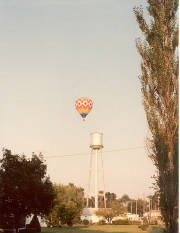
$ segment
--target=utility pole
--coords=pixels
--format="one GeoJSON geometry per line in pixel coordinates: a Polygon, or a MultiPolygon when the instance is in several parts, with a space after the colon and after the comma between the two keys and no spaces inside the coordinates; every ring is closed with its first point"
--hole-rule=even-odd
{"type": "Polygon", "coordinates": [[[95,208],[98,208],[98,151],[96,148],[95,159],[95,185],[94,190],[95,188],[95,208]]]}

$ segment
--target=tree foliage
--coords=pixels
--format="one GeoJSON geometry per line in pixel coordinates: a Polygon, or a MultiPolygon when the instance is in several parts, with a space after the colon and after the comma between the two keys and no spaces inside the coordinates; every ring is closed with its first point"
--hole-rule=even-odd
{"type": "MultiPolygon", "coordinates": [[[[106,206],[107,208],[111,208],[112,201],[116,200],[116,195],[115,193],[107,192],[105,194],[106,206]]],[[[104,208],[105,206],[104,196],[104,192],[103,191],[99,191],[98,198],[98,207],[100,208],[104,208]]],[[[95,206],[95,200],[94,196],[91,196],[88,200],[88,207],[94,208],[95,206]]],[[[87,203],[87,199],[85,199],[85,207],[87,203]]]]}
{"type": "Polygon", "coordinates": [[[130,201],[130,197],[126,194],[124,194],[120,199],[121,202],[126,206],[129,201],[130,201]]]}
{"type": "Polygon", "coordinates": [[[115,193],[107,192],[105,194],[106,202],[106,206],[107,208],[111,208],[112,204],[113,201],[116,200],[117,196],[115,193]]]}
{"type": "Polygon", "coordinates": [[[112,203],[112,207],[111,207],[116,217],[117,216],[127,213],[125,212],[127,212],[127,208],[122,204],[121,200],[117,199],[119,200],[114,200],[112,203]]]}
{"type": "Polygon", "coordinates": [[[113,212],[112,208],[101,208],[96,211],[96,215],[102,217],[106,219],[108,223],[111,223],[114,216],[115,217],[116,216],[114,210],[113,212]]]}
{"type": "Polygon", "coordinates": [[[51,204],[54,198],[54,193],[52,184],[48,176],[46,176],[46,166],[42,160],[38,156],[34,155],[31,159],[27,159],[23,154],[23,156],[17,155],[13,155],[10,150],[4,150],[3,157],[1,161],[0,174],[0,207],[1,211],[0,216],[0,220],[11,215],[13,215],[15,219],[15,224],[17,229],[19,223],[19,219],[26,216],[31,214],[35,214],[44,215],[49,213],[51,206],[51,204]]]}
{"type": "Polygon", "coordinates": [[[142,58],[141,66],[142,74],[140,77],[141,86],[142,88],[143,102],[146,114],[147,120],[152,136],[149,140],[148,147],[149,151],[149,155],[157,169],[156,185],[160,195],[160,207],[167,229],[171,232],[177,232],[177,220],[178,212],[177,208],[178,204],[178,59],[177,55],[178,37],[178,28],[176,15],[178,6],[178,0],[147,0],[148,5],[147,10],[150,17],[150,23],[147,22],[144,16],[143,9],[140,7],[133,8],[139,27],[143,33],[144,40],[137,39],[137,48],[142,58]]]}
{"type": "Polygon", "coordinates": [[[111,223],[113,218],[113,217],[121,215],[125,213],[126,212],[126,208],[123,206],[121,201],[119,200],[113,200],[111,204],[111,208],[101,208],[96,211],[96,215],[99,216],[103,217],[108,221],[106,222],[111,223]]]}
{"type": "Polygon", "coordinates": [[[79,221],[84,205],[84,191],[81,187],[76,187],[75,185],[70,183],[69,185],[54,185],[54,188],[56,193],[56,197],[53,208],[47,219],[49,225],[57,225],[66,224],[70,226],[72,226],[75,221],[79,221]]]}

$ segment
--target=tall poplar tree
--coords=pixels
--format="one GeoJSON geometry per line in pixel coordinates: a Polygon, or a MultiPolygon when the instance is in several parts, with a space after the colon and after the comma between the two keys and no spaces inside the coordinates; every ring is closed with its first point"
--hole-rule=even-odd
{"type": "Polygon", "coordinates": [[[156,183],[160,196],[160,209],[165,222],[167,231],[173,233],[178,232],[178,157],[178,58],[177,54],[178,40],[178,31],[177,18],[178,0],[147,0],[148,5],[147,8],[148,15],[150,20],[148,24],[144,16],[143,9],[140,7],[135,7],[134,11],[136,19],[144,37],[142,40],[138,38],[136,44],[138,51],[142,58],[141,63],[141,71],[140,80],[144,106],[148,123],[152,136],[149,140],[148,146],[149,150],[149,155],[157,169],[156,183]]]}

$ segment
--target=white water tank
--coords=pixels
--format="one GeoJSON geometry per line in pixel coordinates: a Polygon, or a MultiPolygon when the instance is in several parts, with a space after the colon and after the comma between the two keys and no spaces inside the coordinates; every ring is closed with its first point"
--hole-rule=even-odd
{"type": "Polygon", "coordinates": [[[103,148],[103,134],[98,132],[93,132],[95,133],[91,133],[90,136],[90,148],[95,149],[99,149],[103,148]]]}

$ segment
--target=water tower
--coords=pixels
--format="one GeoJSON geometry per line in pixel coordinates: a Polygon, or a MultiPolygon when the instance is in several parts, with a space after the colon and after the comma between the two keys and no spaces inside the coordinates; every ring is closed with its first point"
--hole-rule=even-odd
{"type": "Polygon", "coordinates": [[[94,179],[94,182],[94,190],[95,204],[95,208],[99,208],[98,203],[98,199],[100,183],[101,183],[102,186],[101,191],[104,191],[100,194],[103,196],[104,200],[104,208],[106,208],[105,193],[104,173],[104,169],[102,152],[103,144],[103,134],[98,132],[95,132],[90,134],[90,149],[91,147],[90,162],[89,172],[88,183],[87,204],[87,209],[89,206],[89,200],[91,188],[91,182],[92,184],[94,179]],[[94,175],[94,178],[92,181],[92,175],[94,175]]]}

